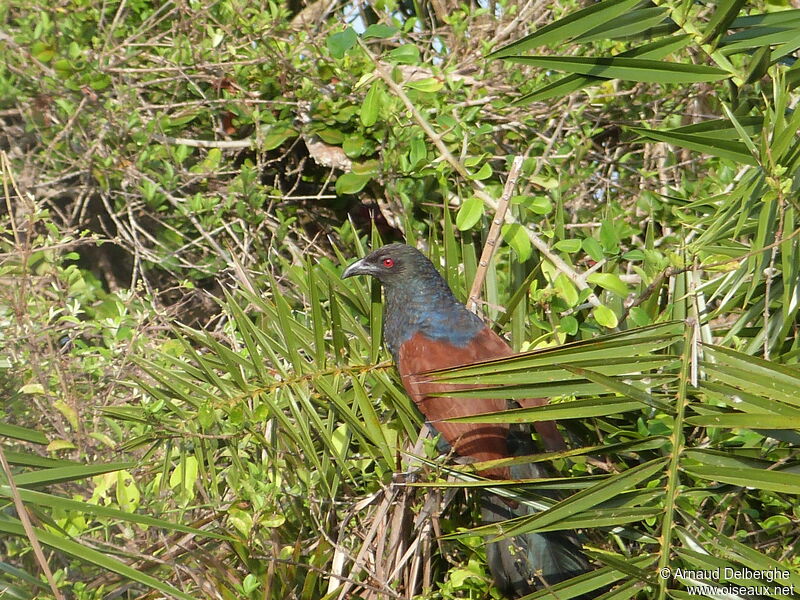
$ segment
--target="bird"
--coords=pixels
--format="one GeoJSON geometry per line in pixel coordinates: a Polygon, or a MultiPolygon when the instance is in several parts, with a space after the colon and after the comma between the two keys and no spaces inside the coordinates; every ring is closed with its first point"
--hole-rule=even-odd
{"type": "MultiPolygon", "coordinates": [[[[453,423],[442,420],[505,410],[509,403],[501,398],[461,399],[433,395],[454,389],[452,385],[432,382],[425,376],[426,372],[509,356],[514,353],[507,342],[460,302],[430,260],[416,248],[402,243],[394,243],[379,248],[346,267],[341,279],[362,275],[375,277],[384,289],[384,341],[394,361],[404,388],[425,418],[457,455],[479,462],[534,453],[536,449],[530,432],[505,424],[453,423]]],[[[590,566],[574,533],[560,531],[526,534],[487,544],[487,562],[497,588],[507,597],[518,597],[589,571],[590,566]]],[[[483,522],[494,523],[530,513],[530,506],[502,499],[495,494],[483,493],[480,504],[483,522]]],[[[547,474],[539,462],[524,465],[488,468],[479,473],[484,477],[500,480],[543,477],[547,474]]],[[[533,424],[547,451],[559,451],[567,447],[554,422],[546,421],[533,424]]],[[[545,399],[516,400],[523,408],[546,404],[545,399]]]]}

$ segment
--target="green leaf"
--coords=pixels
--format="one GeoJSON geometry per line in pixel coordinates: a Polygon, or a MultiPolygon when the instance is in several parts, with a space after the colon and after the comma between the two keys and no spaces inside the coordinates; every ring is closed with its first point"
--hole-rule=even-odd
{"type": "Polygon", "coordinates": [[[23,394],[40,395],[45,394],[45,390],[43,385],[39,383],[31,383],[22,386],[19,390],[19,393],[23,394]]]}
{"type": "Polygon", "coordinates": [[[364,427],[369,435],[372,442],[378,446],[378,450],[382,453],[384,458],[389,465],[393,465],[394,453],[394,449],[390,447],[385,437],[377,414],[371,398],[368,395],[360,380],[356,376],[352,380],[358,408],[362,416],[364,427]]]}
{"type": "Polygon", "coordinates": [[[522,52],[535,47],[562,43],[568,39],[582,34],[625,13],[638,4],[640,0],[605,0],[573,13],[555,22],[545,26],[519,40],[511,43],[489,54],[488,58],[503,58],[515,53],[522,52]]]}
{"type": "Polygon", "coordinates": [[[674,409],[667,403],[638,388],[618,379],[593,371],[572,365],[561,365],[565,370],[600,384],[612,391],[637,401],[644,405],[654,408],[667,413],[673,413],[674,409]]]}
{"type": "Polygon", "coordinates": [[[704,35],[700,43],[704,44],[719,37],[727,31],[731,23],[744,5],[746,4],[747,0],[720,0],[717,5],[713,15],[709,21],[705,29],[704,35]]]}
{"type": "Polygon", "coordinates": [[[792,417],[800,417],[800,407],[790,405],[782,402],[778,402],[773,399],[747,392],[732,386],[712,381],[702,381],[701,386],[709,397],[739,411],[750,413],[780,415],[792,417]]]}
{"type": "Polygon", "coordinates": [[[705,363],[706,368],[717,372],[719,381],[739,387],[750,393],[762,394],[770,398],[796,406],[800,406],[800,371],[791,367],[752,356],[719,346],[708,345],[705,350],[709,358],[714,361],[705,363]]]}
{"type": "Polygon", "coordinates": [[[326,40],[326,44],[332,56],[337,59],[343,58],[346,52],[356,44],[357,40],[357,36],[352,27],[347,27],[344,31],[328,36],[326,40]]]}
{"type": "Polygon", "coordinates": [[[416,137],[411,140],[410,145],[409,160],[413,169],[414,168],[427,163],[427,147],[424,139],[416,137]]]}
{"type": "MultiPolygon", "coordinates": [[[[562,97],[593,84],[608,80],[605,78],[588,75],[569,75],[549,84],[544,86],[520,98],[513,103],[517,105],[535,101],[539,101],[556,96],[562,97]]],[[[620,53],[618,57],[630,57],[649,58],[655,60],[659,60],[685,47],[691,40],[691,36],[683,34],[669,37],[620,53]]]]}
{"type": "Polygon", "coordinates": [[[789,43],[797,40],[800,33],[800,27],[765,27],[761,28],[754,28],[743,31],[724,37],[720,42],[719,46],[724,54],[731,54],[756,48],[783,43],[789,43]]]}
{"type": "Polygon", "coordinates": [[[629,292],[628,286],[623,282],[617,274],[613,273],[592,273],[587,278],[587,282],[596,285],[613,292],[622,298],[626,298],[629,292]]]}
{"type": "Polygon", "coordinates": [[[604,252],[602,247],[598,241],[592,237],[587,237],[582,240],[582,246],[584,251],[594,260],[598,262],[604,259],[604,252]]]}
{"type": "Polygon", "coordinates": [[[568,529],[609,527],[629,523],[636,522],[661,515],[664,511],[660,508],[634,507],[616,507],[614,508],[599,508],[586,510],[576,515],[563,519],[552,525],[543,527],[537,531],[556,531],[568,529]]]}
{"type": "Polygon", "coordinates": [[[601,224],[599,234],[600,242],[605,252],[612,254],[616,254],[619,250],[619,245],[620,241],[614,224],[611,220],[604,220],[601,224]]]}
{"type": "Polygon", "coordinates": [[[624,253],[622,256],[623,259],[629,261],[642,261],[647,257],[643,251],[636,249],[624,253]]]}
{"type": "Polygon", "coordinates": [[[577,319],[570,315],[567,315],[559,321],[559,329],[568,335],[574,335],[577,333],[579,326],[577,319]]]}
{"type": "Polygon", "coordinates": [[[389,62],[401,64],[416,64],[420,62],[420,57],[419,48],[413,44],[405,44],[395,48],[386,54],[385,54],[384,58],[389,62]]]}
{"type": "Polygon", "coordinates": [[[262,149],[266,151],[274,149],[280,146],[288,139],[296,136],[297,132],[293,129],[285,125],[275,125],[270,127],[268,131],[264,136],[262,142],[262,149]]]}
{"type": "Polygon", "coordinates": [[[512,202],[516,201],[522,204],[535,213],[542,215],[549,214],[553,209],[552,203],[548,197],[544,196],[517,196],[512,198],[512,202]]]}
{"type": "Polygon", "coordinates": [[[574,239],[569,239],[561,240],[555,243],[554,246],[557,250],[568,253],[572,253],[577,252],[581,249],[581,240],[572,238],[574,239]]]}
{"type": "Polygon", "coordinates": [[[399,33],[399,29],[395,27],[380,23],[369,25],[362,35],[363,40],[372,38],[385,39],[394,36],[399,33]]]}
{"type": "Polygon", "coordinates": [[[583,44],[591,41],[620,39],[630,37],[643,32],[661,23],[668,15],[669,9],[665,7],[650,7],[631,11],[617,18],[604,23],[575,39],[574,42],[583,44]]]}
{"type": "Polygon", "coordinates": [[[355,133],[346,137],[342,145],[342,149],[349,158],[357,158],[366,153],[367,146],[366,139],[361,134],[355,133]]]}
{"type": "Polygon", "coordinates": [[[773,465],[770,461],[760,458],[755,458],[749,455],[744,455],[731,449],[726,451],[709,449],[688,448],[684,452],[682,458],[688,466],[690,461],[694,461],[699,462],[702,466],[732,468],[733,469],[742,468],[765,469],[769,468],[773,465]]]}
{"type": "MultiPolygon", "coordinates": [[[[181,524],[160,519],[147,515],[127,512],[110,507],[65,498],[33,490],[18,488],[20,496],[24,502],[39,506],[66,511],[72,511],[125,522],[137,523],[148,526],[157,527],[171,531],[179,531],[199,536],[225,540],[231,540],[229,536],[199,529],[181,524]]],[[[12,498],[11,491],[8,486],[0,485],[0,496],[7,498],[12,498]]]]}
{"type": "Polygon", "coordinates": [[[695,466],[683,465],[681,469],[690,474],[706,479],[735,485],[747,488],[753,488],[791,494],[800,494],[800,474],[783,471],[772,471],[763,469],[747,468],[732,468],[708,466],[695,466]]]}
{"type": "Polygon", "coordinates": [[[501,229],[503,240],[515,251],[519,262],[523,262],[530,258],[532,251],[531,242],[523,226],[517,223],[504,224],[501,229]]]}
{"type": "Polygon", "coordinates": [[[379,164],[377,160],[372,159],[361,162],[352,162],[352,172],[361,175],[368,175],[373,176],[377,171],[379,164]]]}
{"type": "Polygon", "coordinates": [[[687,63],[675,63],[636,58],[608,57],[530,56],[508,56],[503,59],[513,63],[530,65],[550,69],[610,79],[620,79],[629,81],[670,84],[679,84],[717,81],[732,76],[728,72],[717,68],[687,63]]]}
{"type": "MultiPolygon", "coordinates": [[[[697,529],[701,529],[709,545],[715,552],[732,561],[751,566],[751,568],[763,570],[786,570],[786,564],[763,554],[748,545],[740,543],[730,537],[720,535],[716,529],[701,521],[697,525],[697,529]]],[[[781,578],[776,578],[778,583],[794,585],[797,589],[800,585],[800,576],[790,570],[788,580],[781,578]]],[[[689,538],[688,531],[679,528],[679,532],[689,538]]]]}
{"type": "Polygon", "coordinates": [[[592,314],[599,325],[611,329],[612,329],[618,326],[618,319],[614,311],[603,305],[594,307],[592,314]]]}
{"type": "Polygon", "coordinates": [[[344,143],[345,135],[342,130],[331,127],[318,127],[313,129],[313,132],[326,143],[333,145],[340,145],[344,143]]]}
{"type": "Polygon", "coordinates": [[[739,135],[739,139],[747,148],[752,156],[757,157],[758,155],[758,150],[753,142],[749,137],[747,133],[742,126],[733,112],[726,104],[722,104],[723,109],[730,122],[734,127],[739,135]]]}
{"type": "Polygon", "coordinates": [[[47,63],[54,57],[57,52],[45,42],[41,41],[37,41],[32,45],[30,50],[33,57],[40,62],[47,63]]]}
{"type": "Polygon", "coordinates": [[[18,452],[6,449],[4,451],[8,462],[12,465],[36,467],[46,467],[67,466],[77,464],[72,461],[61,459],[54,459],[40,456],[31,452],[18,452]]]}
{"type": "Polygon", "coordinates": [[[461,204],[456,217],[456,225],[459,230],[464,231],[472,228],[480,219],[484,213],[484,205],[483,200],[473,195],[461,204]]]}
{"type": "Polygon", "coordinates": [[[182,458],[169,477],[169,486],[192,497],[194,496],[195,486],[198,475],[198,462],[196,456],[182,456],[182,458]]]}
{"type": "Polygon", "coordinates": [[[426,78],[417,80],[413,80],[406,83],[406,87],[424,93],[435,93],[442,89],[445,86],[441,80],[434,77],[426,78]]]}
{"type": "Polygon", "coordinates": [[[339,176],[336,181],[335,188],[336,192],[340,195],[359,193],[372,178],[372,174],[359,174],[352,172],[349,173],[345,173],[339,176]]]}
{"type": "Polygon", "coordinates": [[[795,429],[800,430],[800,416],[790,416],[761,413],[738,413],[736,414],[717,414],[689,417],[685,421],[691,425],[707,427],[743,428],[754,429],[795,429]]]}
{"type": "Polygon", "coordinates": [[[571,307],[577,304],[579,299],[578,292],[574,285],[567,276],[560,272],[553,283],[554,288],[559,296],[571,307]]]}
{"type": "MultiPolygon", "coordinates": [[[[564,396],[579,396],[596,395],[608,393],[608,386],[596,383],[573,374],[560,365],[555,365],[538,368],[534,373],[528,370],[512,371],[493,364],[494,369],[491,373],[478,376],[442,376],[436,378],[451,382],[478,384],[477,388],[455,386],[447,391],[432,395],[447,397],[450,396],[463,398],[500,397],[509,399],[564,396]]],[[[652,357],[637,357],[598,361],[582,361],[578,364],[595,372],[611,376],[624,376],[624,380],[642,387],[651,387],[666,381],[675,380],[675,376],[657,373],[647,374],[630,374],[635,370],[649,371],[666,368],[674,364],[674,360],[668,360],[652,357]]]]}
{"type": "Polygon", "coordinates": [[[379,115],[383,99],[383,95],[380,81],[374,81],[367,93],[360,110],[360,120],[365,127],[371,127],[376,123],[379,115]]]}
{"type": "Polygon", "coordinates": [[[477,180],[483,180],[489,178],[492,174],[492,170],[491,165],[487,162],[485,162],[478,171],[474,173],[469,175],[470,179],[477,180]]]}
{"type": "Polygon", "coordinates": [[[51,441],[46,448],[47,452],[56,452],[61,450],[72,449],[76,448],[75,444],[67,440],[59,439],[51,441]]]}
{"type": "Polygon", "coordinates": [[[0,422],[0,437],[6,437],[38,444],[46,445],[49,440],[44,434],[38,431],[31,429],[15,425],[0,422]]]}
{"type": "Polygon", "coordinates": [[[745,83],[753,83],[765,75],[766,75],[772,60],[769,46],[763,46],[755,51],[753,55],[750,59],[745,78],[745,83]]]}
{"type": "Polygon", "coordinates": [[[643,409],[643,404],[636,400],[615,397],[613,398],[596,398],[576,400],[529,408],[511,409],[499,412],[488,413],[464,417],[459,417],[443,419],[448,422],[461,423],[508,423],[512,424],[529,423],[557,420],[580,419],[618,414],[643,409]]]}
{"type": "Polygon", "coordinates": [[[727,158],[736,162],[753,166],[757,165],[755,158],[749,153],[744,143],[718,139],[712,136],[703,136],[679,133],[672,131],[661,131],[635,127],[629,128],[644,137],[661,141],[723,158],[727,158]]]}
{"type": "MultiPolygon", "coordinates": [[[[645,584],[638,580],[628,581],[615,586],[610,593],[597,592],[605,589],[626,576],[626,572],[614,567],[605,566],[555,584],[528,596],[528,600],[549,600],[574,598],[603,598],[603,600],[628,600],[639,597],[639,591],[645,584]]],[[[632,571],[638,566],[647,566],[655,562],[655,557],[651,555],[641,555],[628,559],[623,563],[632,571]]]]}
{"type": "Polygon", "coordinates": [[[73,74],[76,70],[74,66],[71,61],[65,58],[58,58],[53,63],[53,68],[59,78],[63,80],[67,78],[73,74]]]}
{"type": "Polygon", "coordinates": [[[552,348],[546,348],[518,354],[511,357],[431,372],[430,376],[437,380],[452,383],[485,383],[484,377],[494,377],[493,381],[504,384],[511,382],[529,381],[544,382],[560,378],[552,373],[555,363],[570,364],[580,360],[580,366],[609,374],[603,367],[620,364],[621,372],[637,372],[658,368],[674,361],[674,357],[655,355],[656,351],[666,348],[682,337],[683,322],[673,321],[601,336],[594,339],[573,342],[552,348]],[[499,375],[519,374],[523,379],[506,380],[499,375]],[[653,364],[649,367],[645,364],[654,360],[663,361],[658,365],[653,364]]]}
{"type": "Polygon", "coordinates": [[[788,10],[748,15],[736,18],[730,25],[729,29],[737,29],[753,27],[761,25],[783,25],[800,21],[800,9],[788,10]]]}
{"type": "Polygon", "coordinates": [[[495,539],[506,539],[513,536],[536,531],[562,520],[573,516],[615,497],[621,493],[635,488],[635,486],[649,479],[664,468],[667,463],[667,459],[656,459],[627,470],[622,473],[607,477],[594,486],[578,492],[547,510],[529,517],[514,520],[512,525],[508,522],[496,527],[478,528],[471,530],[476,533],[487,530],[498,530],[500,535],[495,539]]]}
{"type": "Polygon", "coordinates": [[[759,116],[745,116],[743,117],[737,117],[739,127],[737,127],[728,119],[717,119],[705,120],[697,123],[668,130],[661,130],[665,133],[675,133],[701,135],[716,138],[734,140],[739,140],[742,130],[746,131],[748,136],[754,135],[760,133],[763,127],[763,117],[759,116]]]}
{"type": "Polygon", "coordinates": [[[127,513],[133,513],[139,505],[141,498],[141,493],[138,488],[133,477],[129,471],[120,469],[117,473],[116,498],[118,504],[123,511],[127,513]]]}
{"type": "Polygon", "coordinates": [[[110,86],[112,82],[112,80],[110,76],[106,74],[97,74],[90,79],[89,85],[93,90],[100,91],[104,90],[110,86]]]}
{"type": "Polygon", "coordinates": [[[69,482],[123,469],[130,469],[138,465],[134,462],[113,462],[111,463],[69,466],[44,469],[14,475],[14,482],[21,487],[34,487],[69,482]]]}
{"type": "MultiPolygon", "coordinates": [[[[35,533],[40,542],[77,559],[92,563],[102,568],[159,591],[169,596],[185,600],[194,600],[195,596],[189,595],[166,583],[131,567],[104,552],[100,552],[91,548],[84,544],[73,541],[49,531],[36,528],[35,533]]],[[[17,536],[26,536],[24,529],[18,521],[0,520],[0,531],[17,536]]]]}

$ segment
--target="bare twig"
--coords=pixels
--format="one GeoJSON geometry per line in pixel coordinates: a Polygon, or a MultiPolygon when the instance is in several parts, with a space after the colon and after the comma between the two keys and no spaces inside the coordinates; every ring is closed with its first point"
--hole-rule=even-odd
{"type": "Polygon", "coordinates": [[[153,139],[162,143],[181,145],[200,148],[237,149],[251,148],[256,141],[252,139],[214,141],[216,140],[204,140],[184,138],[176,138],[153,133],[153,139]]]}
{"type": "Polygon", "coordinates": [[[467,308],[473,312],[477,312],[478,301],[488,268],[496,248],[511,196],[514,190],[521,171],[524,156],[515,156],[507,177],[503,192],[498,202],[497,210],[493,218],[482,252],[474,280],[468,297],[467,308]]]}
{"type": "Polygon", "coordinates": [[[626,306],[620,319],[620,321],[624,321],[628,316],[631,310],[645,302],[660,286],[664,279],[668,279],[677,274],[685,271],[685,269],[674,267],[669,267],[656,275],[651,283],[647,287],[630,305],[626,306]]]}

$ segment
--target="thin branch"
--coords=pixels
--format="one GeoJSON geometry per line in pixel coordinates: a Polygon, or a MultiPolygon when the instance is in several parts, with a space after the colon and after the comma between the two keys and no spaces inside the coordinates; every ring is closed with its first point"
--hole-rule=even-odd
{"type": "Polygon", "coordinates": [[[645,302],[660,286],[664,280],[670,278],[679,273],[683,272],[688,269],[675,267],[669,267],[655,275],[653,280],[637,298],[627,306],[625,308],[620,319],[621,322],[627,318],[631,310],[645,302]]]}
{"type": "Polygon", "coordinates": [[[176,138],[153,133],[153,139],[162,143],[181,145],[200,148],[237,149],[244,149],[252,147],[256,141],[252,139],[234,140],[224,140],[220,141],[191,139],[187,138],[176,138]]]}
{"type": "Polygon", "coordinates": [[[513,161],[501,196],[498,202],[498,206],[490,227],[482,252],[474,280],[468,297],[467,308],[473,312],[477,312],[478,302],[483,284],[498,241],[511,196],[516,186],[524,160],[524,156],[516,156],[513,161]]]}

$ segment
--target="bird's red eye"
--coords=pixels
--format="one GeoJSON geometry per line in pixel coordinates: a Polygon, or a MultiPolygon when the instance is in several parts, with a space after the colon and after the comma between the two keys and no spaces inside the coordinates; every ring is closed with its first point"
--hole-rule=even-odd
{"type": "Polygon", "coordinates": [[[385,267],[390,268],[392,268],[395,264],[393,259],[388,257],[383,259],[382,263],[385,267]]]}

